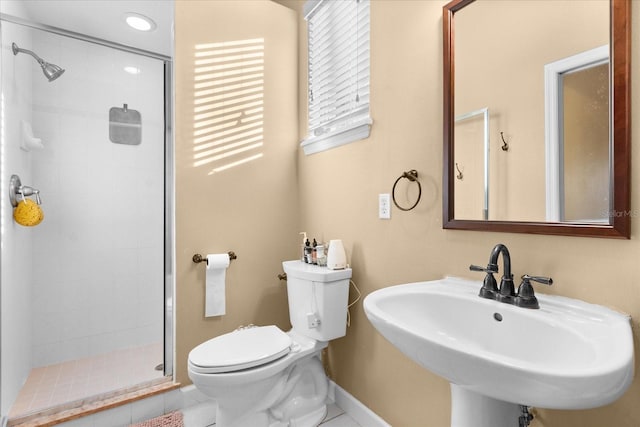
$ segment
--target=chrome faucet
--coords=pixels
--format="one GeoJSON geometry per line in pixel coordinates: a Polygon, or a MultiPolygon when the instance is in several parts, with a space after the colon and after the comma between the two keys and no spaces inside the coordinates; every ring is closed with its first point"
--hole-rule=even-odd
{"type": "Polygon", "coordinates": [[[489,262],[486,268],[474,265],[469,266],[471,271],[482,271],[487,273],[479,293],[480,297],[491,299],[527,308],[540,308],[532,286],[530,282],[533,281],[549,285],[553,283],[552,278],[537,276],[523,275],[521,283],[516,294],[513,281],[513,276],[511,270],[511,261],[508,249],[504,244],[496,244],[490,255],[489,262]],[[499,288],[493,274],[498,273],[498,258],[502,253],[504,271],[499,288]]]}

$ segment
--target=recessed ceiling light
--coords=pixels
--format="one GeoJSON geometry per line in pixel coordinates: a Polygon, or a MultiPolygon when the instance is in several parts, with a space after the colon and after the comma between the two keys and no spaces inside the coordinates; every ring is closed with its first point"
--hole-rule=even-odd
{"type": "Polygon", "coordinates": [[[125,14],[125,20],[129,26],[137,30],[142,31],[153,31],[156,27],[156,23],[150,18],[146,16],[136,13],[129,12],[125,14]]]}
{"type": "Polygon", "coordinates": [[[140,68],[133,66],[125,66],[124,69],[127,72],[133,75],[141,74],[139,73],[141,72],[140,68]]]}

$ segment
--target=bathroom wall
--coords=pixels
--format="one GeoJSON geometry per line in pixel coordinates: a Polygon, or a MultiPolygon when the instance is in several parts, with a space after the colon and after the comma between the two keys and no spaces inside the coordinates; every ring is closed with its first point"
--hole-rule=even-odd
{"type": "MultiPolygon", "coordinates": [[[[354,278],[364,295],[389,285],[438,278],[448,274],[481,279],[467,270],[469,263],[485,262],[493,245],[501,241],[510,247],[515,275],[526,273],[551,275],[556,283],[544,291],[606,305],[631,314],[636,329],[640,318],[638,221],[635,217],[630,241],[442,230],[442,7],[445,1],[379,0],[372,2],[372,133],[369,139],[307,157],[296,147],[306,130],[306,30],[300,12],[304,1],[279,0],[299,14],[298,76],[287,67],[296,56],[279,61],[273,73],[292,83],[299,79],[299,105],[284,86],[270,89],[272,81],[265,83],[265,102],[277,103],[277,108],[265,122],[265,155],[262,160],[209,175],[211,169],[194,166],[194,114],[194,71],[187,65],[176,68],[177,292],[176,370],[178,382],[189,383],[186,371],[187,354],[196,344],[246,323],[272,323],[288,328],[286,293],[274,275],[280,272],[280,260],[297,256],[297,233],[302,227],[312,235],[344,239],[354,272],[354,278]],[[193,253],[222,252],[235,249],[239,257],[227,270],[227,316],[207,319],[203,316],[204,266],[191,264],[193,253]],[[390,192],[392,184],[403,171],[416,167],[423,187],[422,202],[410,213],[392,209],[392,220],[377,220],[377,194],[390,192]],[[293,136],[283,117],[294,113],[299,111],[299,132],[293,136]],[[267,123],[276,133],[267,138],[267,123]]],[[[330,343],[330,371],[338,383],[394,426],[449,426],[450,396],[447,382],[422,369],[384,340],[367,321],[360,303],[352,308],[352,325],[345,337],[330,343]]],[[[296,30],[277,22],[273,12],[291,21],[291,14],[266,2],[194,2],[176,2],[176,64],[193,64],[195,45],[256,36],[263,31],[283,43],[295,34],[296,30]]],[[[636,381],[619,401],[603,408],[585,411],[539,411],[533,426],[556,427],[633,427],[640,424],[640,382],[636,381]]],[[[634,97],[632,120],[640,124],[640,97],[634,97]]],[[[633,93],[638,93],[640,75],[636,67],[633,93]]],[[[633,8],[634,27],[640,22],[640,8],[633,8]]],[[[633,206],[640,197],[640,189],[633,187],[633,206]]],[[[640,45],[640,32],[634,32],[633,46],[640,45]]],[[[633,145],[640,150],[640,138],[634,136],[633,145]]],[[[640,63],[636,49],[632,63],[640,63]]],[[[631,180],[638,181],[637,166],[631,180]]]]}
{"type": "MultiPolygon", "coordinates": [[[[13,61],[11,42],[28,45],[32,42],[30,31],[3,23],[0,34],[2,71],[0,79],[0,229],[2,244],[0,251],[0,272],[2,285],[0,295],[0,323],[3,327],[3,332],[0,336],[0,356],[2,370],[0,374],[0,416],[6,415],[31,368],[31,334],[32,320],[31,316],[32,294],[30,284],[32,277],[31,261],[30,257],[34,230],[17,225],[12,218],[13,210],[8,197],[8,186],[11,175],[18,174],[26,185],[33,177],[30,157],[19,149],[20,127],[15,125],[22,120],[31,120],[30,106],[32,98],[31,82],[32,78],[31,68],[34,64],[13,61]],[[11,324],[11,328],[4,327],[11,324]]],[[[6,13],[20,13],[16,10],[5,10],[6,5],[2,5],[1,12],[6,13]]],[[[19,3],[12,6],[20,9],[19,3]]]]}
{"type": "MultiPolygon", "coordinates": [[[[364,295],[378,289],[396,284],[440,278],[448,274],[481,280],[480,276],[468,271],[468,264],[486,262],[491,248],[500,241],[510,248],[515,276],[527,273],[553,276],[555,285],[543,292],[578,298],[617,309],[631,314],[637,342],[640,311],[640,219],[637,215],[640,186],[632,186],[632,240],[619,240],[446,230],[442,229],[442,10],[445,1],[399,1],[378,0],[371,3],[371,114],[374,122],[370,138],[323,153],[304,156],[299,149],[298,161],[302,227],[310,233],[344,240],[354,273],[354,280],[364,295]],[[391,220],[378,220],[377,215],[377,197],[379,193],[388,193],[397,177],[413,167],[418,170],[423,189],[422,200],[414,211],[403,212],[393,208],[391,220]],[[318,185],[317,176],[323,176],[323,185],[318,185]]],[[[450,398],[448,384],[405,357],[374,330],[358,302],[352,309],[352,323],[346,337],[330,343],[331,372],[337,383],[393,425],[407,427],[418,426],[445,427],[449,425],[450,398]]],[[[533,427],[632,427],[640,425],[640,379],[636,379],[626,394],[617,402],[602,408],[580,411],[538,410],[533,427]]],[[[632,7],[633,42],[633,125],[640,125],[640,30],[640,7],[632,7]]],[[[299,17],[300,32],[299,69],[299,141],[304,136],[306,127],[306,66],[304,21],[299,17]]],[[[635,157],[631,180],[638,183],[640,176],[640,158],[635,157]]],[[[640,151],[640,136],[634,132],[632,145],[634,154],[640,151]]],[[[299,12],[303,1],[283,1],[299,12]]]]}
{"type": "Polygon", "coordinates": [[[298,257],[299,221],[297,182],[297,26],[295,12],[270,1],[231,1],[179,1],[175,2],[176,205],[176,379],[183,384],[188,384],[187,357],[190,350],[206,340],[248,324],[275,324],[286,330],[290,328],[285,283],[278,280],[282,261],[298,257]],[[232,262],[226,273],[226,315],[204,318],[205,265],[192,263],[193,254],[222,253],[234,251],[238,258],[232,262]],[[209,59],[217,62],[201,64],[195,62],[209,59]]]}

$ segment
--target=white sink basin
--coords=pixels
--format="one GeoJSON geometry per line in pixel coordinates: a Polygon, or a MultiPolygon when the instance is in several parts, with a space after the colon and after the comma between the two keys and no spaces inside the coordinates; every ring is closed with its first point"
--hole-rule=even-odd
{"type": "Polygon", "coordinates": [[[363,300],[366,315],[377,330],[408,357],[452,383],[452,393],[471,393],[514,404],[557,409],[579,409],[597,407],[614,401],[626,391],[633,378],[633,341],[629,317],[600,306],[562,297],[537,294],[541,309],[528,309],[478,297],[482,282],[451,278],[389,287],[371,293],[363,300]]]}

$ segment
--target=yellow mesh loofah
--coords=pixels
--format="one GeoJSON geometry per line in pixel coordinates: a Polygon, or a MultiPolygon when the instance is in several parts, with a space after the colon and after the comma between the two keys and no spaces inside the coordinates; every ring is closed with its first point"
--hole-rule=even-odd
{"type": "Polygon", "coordinates": [[[15,221],[19,224],[25,226],[35,226],[41,223],[44,218],[43,212],[41,208],[37,203],[30,199],[26,199],[20,201],[17,206],[14,210],[13,216],[15,221]]]}

